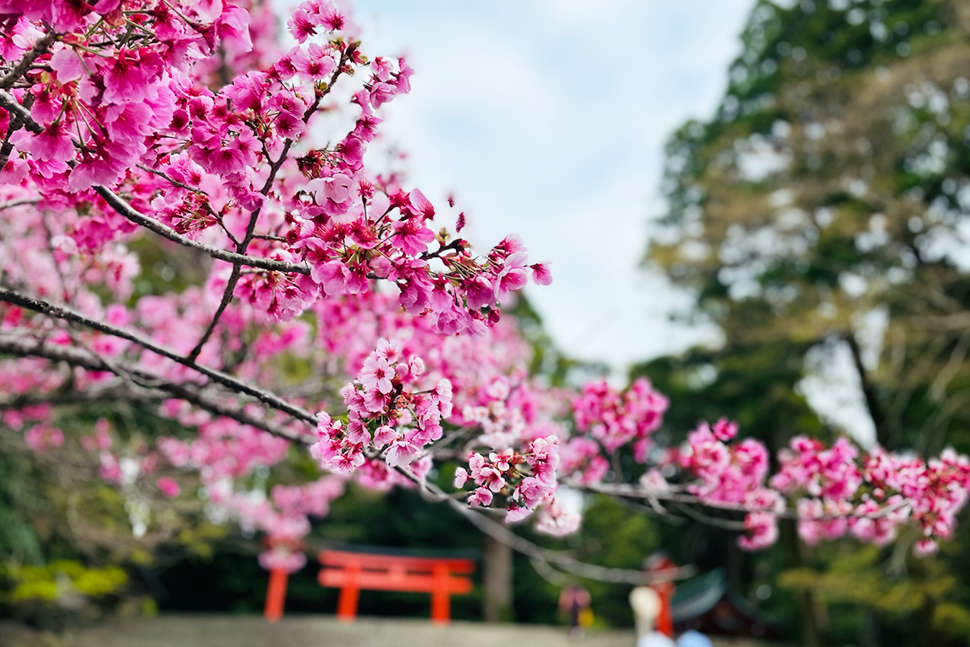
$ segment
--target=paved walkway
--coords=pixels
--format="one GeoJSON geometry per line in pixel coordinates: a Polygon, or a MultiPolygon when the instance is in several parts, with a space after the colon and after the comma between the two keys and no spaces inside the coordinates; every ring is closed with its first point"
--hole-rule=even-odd
{"type": "MultiPolygon", "coordinates": [[[[581,641],[570,640],[562,627],[519,625],[490,625],[466,622],[455,622],[445,628],[438,628],[423,620],[364,618],[352,624],[343,624],[328,616],[288,616],[276,625],[268,623],[258,616],[217,616],[167,615],[150,619],[115,620],[68,634],[61,640],[51,641],[52,635],[40,642],[37,635],[3,636],[4,625],[0,622],[0,647],[25,647],[39,644],[54,647],[507,647],[512,644],[527,647],[634,647],[633,631],[609,631],[591,632],[581,641]]],[[[732,642],[714,644],[735,647],[754,647],[753,643],[732,642]]]]}

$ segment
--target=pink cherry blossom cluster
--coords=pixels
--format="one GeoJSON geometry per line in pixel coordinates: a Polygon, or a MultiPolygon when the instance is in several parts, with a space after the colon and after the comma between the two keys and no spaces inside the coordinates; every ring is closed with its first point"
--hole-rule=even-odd
{"type": "Polygon", "coordinates": [[[442,420],[450,415],[452,410],[452,387],[448,379],[441,379],[428,391],[415,391],[425,371],[424,361],[415,356],[403,357],[401,343],[380,339],[376,349],[365,361],[356,381],[344,387],[341,392],[348,411],[346,425],[324,412],[320,412],[317,430],[318,441],[309,449],[324,469],[342,473],[349,473],[364,464],[367,458],[382,454],[387,465],[392,468],[411,464],[424,447],[442,438],[442,420]]]}
{"type": "Polygon", "coordinates": [[[861,540],[882,545],[895,539],[900,526],[914,522],[923,533],[913,550],[922,555],[937,550],[937,540],[951,537],[958,512],[965,506],[970,485],[970,459],[947,449],[939,458],[926,461],[917,457],[893,454],[876,447],[866,456],[844,436],[828,447],[819,441],[802,436],[792,439],[790,446],[779,453],[780,470],[768,479],[769,465],[767,448],[752,438],[733,443],[738,425],[722,419],[712,427],[704,424],[689,435],[687,445],[679,454],[679,462],[690,477],[685,488],[705,504],[746,511],[746,534],[739,541],[744,548],[757,549],[772,544],[777,538],[777,517],[786,511],[786,501],[793,501],[800,535],[809,545],[850,534],[861,540]]]}
{"type": "Polygon", "coordinates": [[[490,452],[487,457],[480,453],[472,453],[468,459],[468,469],[461,467],[456,468],[454,484],[456,488],[463,488],[470,480],[476,487],[467,499],[472,506],[491,506],[496,495],[503,497],[507,523],[516,523],[521,521],[542,505],[552,505],[557,485],[556,469],[559,461],[557,436],[546,438],[537,438],[529,443],[527,451],[521,454],[512,449],[506,449],[499,452],[490,452]]]}
{"type": "MultiPolygon", "coordinates": [[[[516,362],[525,343],[514,334],[503,334],[508,359],[499,362],[466,337],[442,338],[439,333],[483,333],[498,320],[497,303],[525,284],[529,268],[538,285],[552,281],[545,264],[526,265],[525,248],[516,236],[507,237],[484,258],[473,256],[468,243],[431,230],[435,209],[417,188],[406,192],[397,176],[376,174],[364,167],[363,157],[381,122],[377,111],[398,95],[409,93],[411,69],[403,59],[366,59],[349,18],[326,0],[303,3],[288,25],[300,44],[283,53],[272,39],[275,20],[268,4],[214,2],[106,2],[77,6],[37,3],[6,7],[0,38],[4,61],[18,61],[0,101],[0,121],[10,141],[0,161],[0,274],[3,286],[74,309],[80,315],[144,337],[175,354],[262,386],[280,384],[277,356],[312,357],[323,370],[331,361],[356,362],[350,345],[373,349],[377,338],[362,343],[355,318],[328,316],[344,302],[361,311],[380,313],[417,336],[409,343],[434,355],[434,390],[415,394],[381,426],[405,434],[404,411],[416,419],[416,428],[390,444],[386,457],[395,466],[439,433],[450,406],[445,375],[452,373],[472,391],[478,388],[472,354],[496,367],[516,362]],[[199,245],[215,258],[205,284],[161,295],[141,295],[129,306],[136,282],[152,271],[128,245],[149,229],[185,246],[199,245]],[[342,108],[329,94],[339,82],[355,116],[351,130],[329,147],[315,143],[312,125],[342,108]],[[312,307],[324,358],[310,344],[314,326],[299,314],[312,307]],[[334,346],[329,326],[353,331],[347,346],[334,346]],[[396,300],[374,290],[379,279],[398,287],[396,300]],[[235,253],[241,263],[226,262],[219,252],[235,253]]],[[[67,384],[82,390],[116,387],[119,374],[210,391],[209,406],[226,407],[255,422],[248,424],[185,400],[166,400],[158,411],[196,433],[191,439],[161,439],[160,454],[172,467],[200,472],[204,489],[223,493],[209,499],[229,508],[247,498],[222,491],[260,469],[285,460],[291,440],[308,436],[300,422],[251,402],[240,405],[233,391],[213,391],[195,369],[101,330],[67,330],[52,320],[7,303],[0,305],[0,332],[94,353],[106,370],[78,365],[65,374],[55,362],[31,358],[0,360],[0,381],[8,394],[51,393],[67,384]]],[[[42,451],[61,443],[51,410],[28,406],[4,413],[10,423],[26,419],[25,441],[42,451]]],[[[98,446],[102,476],[117,483],[152,472],[112,444],[99,428],[98,446]]],[[[366,459],[357,472],[358,480],[378,489],[411,482],[381,460],[366,459]]],[[[365,405],[349,415],[347,428],[358,432],[374,415],[365,405]]],[[[292,517],[279,500],[261,507],[263,520],[292,517]]],[[[421,372],[419,361],[395,366],[396,379],[421,372]]],[[[361,375],[368,388],[385,386],[368,364],[361,375]]],[[[155,481],[164,496],[181,495],[168,476],[155,481]]],[[[408,465],[420,477],[431,468],[426,456],[408,465]]],[[[271,520],[256,525],[271,534],[271,520]]],[[[318,404],[295,397],[295,406],[318,404]]]]}
{"type": "Polygon", "coordinates": [[[918,457],[894,455],[876,447],[869,455],[860,458],[858,450],[843,438],[827,449],[812,439],[798,437],[791,441],[790,448],[780,453],[781,470],[771,479],[771,485],[790,497],[798,495],[799,533],[808,544],[839,537],[848,533],[860,539],[882,545],[894,540],[900,525],[913,520],[921,528],[922,536],[914,549],[924,554],[937,550],[937,539],[947,539],[952,535],[956,516],[966,503],[970,477],[970,458],[958,455],[950,448],[939,457],[926,461],[918,457]]]}
{"type": "MultiPolygon", "coordinates": [[[[93,12],[59,24],[72,33],[49,42],[40,37],[36,68],[24,71],[25,86],[11,95],[31,123],[19,124],[4,110],[12,148],[1,173],[8,184],[35,187],[43,192],[42,207],[63,208],[68,199],[91,214],[67,230],[74,243],[62,251],[97,250],[132,233],[136,228],[89,189],[118,185],[131,207],[171,227],[174,232],[210,245],[303,268],[299,271],[252,270],[231,280],[226,288],[276,319],[291,319],[318,299],[369,290],[372,277],[396,283],[408,311],[431,313],[441,333],[480,332],[497,317],[496,302],[526,283],[525,249],[516,237],[508,237],[480,262],[465,241],[440,239],[437,251],[428,248],[439,237],[427,226],[436,210],[418,189],[407,193],[391,178],[375,177],[363,167],[363,156],[381,121],[375,111],[396,96],[409,92],[411,69],[403,59],[366,59],[355,42],[339,35],[351,24],[328,0],[303,4],[289,25],[300,43],[266,69],[246,71],[216,92],[202,84],[195,65],[223,46],[234,52],[253,48],[245,9],[220,3],[180,7],[150,3],[119,10],[118,3],[100,2],[93,12]],[[314,148],[309,130],[333,84],[369,64],[372,74],[351,97],[360,112],[354,127],[333,147],[314,148]],[[323,44],[304,41],[317,31],[334,36],[323,44]],[[140,35],[134,48],[128,40],[132,29],[140,35]]],[[[5,36],[14,42],[47,14],[28,10],[5,36]]],[[[533,264],[533,274],[541,285],[551,281],[545,265],[533,264]]]]}
{"type": "MultiPolygon", "coordinates": [[[[237,49],[251,49],[248,12],[240,7],[216,2],[140,3],[122,8],[121,0],[103,0],[93,5],[60,1],[13,4],[3,10],[11,27],[0,32],[0,45],[6,55],[26,52],[40,40],[57,36],[38,61],[45,60],[49,70],[24,71],[25,86],[13,94],[29,113],[37,127],[14,131],[10,141],[23,156],[12,154],[2,172],[6,181],[13,182],[29,173],[38,184],[54,191],[80,191],[98,184],[118,182],[148,151],[155,134],[167,131],[177,94],[172,90],[183,78],[189,61],[211,55],[220,42],[237,49]],[[43,24],[50,25],[52,31],[45,34],[43,24]],[[142,38],[129,37],[134,29],[142,38]]],[[[9,125],[11,117],[8,111],[4,116],[9,125]]]]}
{"type": "Polygon", "coordinates": [[[737,443],[728,444],[738,432],[737,424],[721,419],[711,427],[705,423],[689,434],[686,452],[681,452],[681,466],[699,479],[686,487],[704,503],[734,505],[747,511],[745,519],[746,534],[739,539],[740,545],[748,550],[762,548],[774,543],[778,535],[776,515],[784,509],[784,500],[779,494],[765,485],[769,469],[769,453],[762,443],[752,439],[745,439],[737,443]]]}
{"type": "Polygon", "coordinates": [[[580,396],[573,403],[576,428],[581,431],[586,431],[603,446],[607,453],[613,453],[619,447],[633,442],[634,454],[638,462],[645,463],[650,445],[649,435],[662,425],[663,414],[669,406],[668,398],[653,389],[649,381],[644,378],[637,378],[624,393],[615,390],[604,380],[591,382],[585,385],[580,396]]]}

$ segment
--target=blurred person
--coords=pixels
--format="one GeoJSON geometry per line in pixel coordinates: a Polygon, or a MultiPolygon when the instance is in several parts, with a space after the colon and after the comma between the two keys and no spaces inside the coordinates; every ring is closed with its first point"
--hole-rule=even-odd
{"type": "Polygon", "coordinates": [[[670,638],[659,632],[654,631],[646,635],[639,637],[635,647],[677,647],[677,644],[670,638]]]}
{"type": "Polygon", "coordinates": [[[583,637],[586,627],[592,624],[591,597],[588,591],[578,584],[574,583],[563,590],[560,596],[559,603],[560,611],[568,616],[570,628],[570,636],[577,639],[583,637]]]}
{"type": "Polygon", "coordinates": [[[645,637],[654,632],[656,622],[661,610],[662,602],[658,593],[652,588],[648,586],[638,586],[631,591],[629,599],[634,614],[639,647],[639,639],[645,637]]]}
{"type": "Polygon", "coordinates": [[[658,596],[659,607],[652,622],[654,630],[668,637],[672,638],[674,634],[673,627],[671,601],[675,588],[673,578],[678,574],[678,566],[664,552],[660,551],[647,558],[644,562],[643,567],[646,574],[654,576],[655,582],[649,586],[658,596]]]}
{"type": "Polygon", "coordinates": [[[712,647],[712,641],[706,636],[694,630],[688,630],[681,635],[677,641],[676,646],[679,647],[712,647]]]}

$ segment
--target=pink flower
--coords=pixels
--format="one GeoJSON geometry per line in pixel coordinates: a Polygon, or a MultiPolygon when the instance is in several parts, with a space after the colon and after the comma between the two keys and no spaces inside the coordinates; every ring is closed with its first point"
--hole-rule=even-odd
{"type": "Polygon", "coordinates": [[[410,464],[415,458],[419,450],[419,448],[409,443],[401,441],[396,443],[389,448],[385,459],[388,466],[393,468],[410,464]]]}
{"type": "Polygon", "coordinates": [[[435,213],[435,211],[433,206],[420,190],[415,189],[410,192],[410,201],[416,213],[421,216],[424,220],[433,220],[435,213]]]}
{"type": "Polygon", "coordinates": [[[176,481],[169,477],[165,477],[163,476],[158,479],[156,483],[158,488],[163,494],[165,496],[169,498],[176,498],[180,493],[180,486],[176,481]]]}
{"type": "Polygon", "coordinates": [[[476,310],[480,308],[494,304],[495,300],[494,290],[489,287],[480,279],[475,279],[468,282],[465,286],[465,297],[468,307],[476,310]]]}
{"type": "Polygon", "coordinates": [[[307,182],[306,189],[314,194],[318,205],[324,207],[329,215],[337,215],[341,213],[345,213],[350,204],[350,191],[352,184],[351,177],[338,173],[333,175],[314,179],[307,182]]]}
{"type": "MultiPolygon", "coordinates": [[[[452,415],[453,407],[453,387],[451,381],[446,378],[442,378],[437,383],[433,392],[433,398],[438,407],[441,416],[447,418],[452,415]]],[[[411,369],[416,376],[420,376],[424,370],[423,362],[418,358],[411,358],[420,362],[419,370],[411,369]]]]}
{"type": "Polygon", "coordinates": [[[343,15],[329,2],[325,1],[318,2],[317,12],[320,24],[333,32],[338,31],[344,28],[346,21],[343,15]]]}
{"type": "Polygon", "coordinates": [[[377,82],[372,85],[370,92],[370,102],[375,110],[385,103],[391,100],[397,93],[397,88],[389,83],[377,82]]]}
{"type": "Polygon", "coordinates": [[[776,541],[778,536],[777,519],[776,515],[765,512],[749,512],[745,519],[745,527],[747,534],[739,539],[738,543],[744,550],[758,550],[770,546],[776,541]]]}
{"type": "Polygon", "coordinates": [[[226,44],[230,44],[239,53],[249,52],[253,47],[251,38],[249,21],[250,13],[240,7],[229,5],[224,8],[220,16],[215,20],[214,24],[218,37],[226,44]]]}
{"type": "Polygon", "coordinates": [[[61,447],[64,442],[64,436],[62,430],[43,424],[39,424],[34,426],[24,434],[24,439],[28,446],[34,451],[38,453],[42,453],[53,448],[61,447]]]}
{"type": "Polygon", "coordinates": [[[79,79],[84,73],[84,69],[79,54],[72,48],[68,46],[56,51],[50,59],[50,64],[55,73],[59,83],[64,84],[79,79]]]}
{"type": "Polygon", "coordinates": [[[519,523],[528,517],[532,513],[532,509],[525,507],[517,507],[513,504],[508,510],[504,521],[507,524],[514,524],[519,523]]]}
{"type": "Polygon", "coordinates": [[[243,153],[237,148],[232,146],[220,145],[207,152],[205,159],[207,170],[222,176],[227,176],[243,171],[245,164],[243,153]]]}
{"type": "Polygon", "coordinates": [[[105,112],[105,124],[111,137],[116,141],[130,146],[141,142],[151,131],[149,124],[152,117],[152,109],[145,103],[133,102],[117,105],[108,106],[105,112]]]}
{"type": "Polygon", "coordinates": [[[484,487],[478,487],[471,495],[470,493],[468,500],[470,505],[486,507],[490,505],[494,499],[491,491],[484,487]]]}
{"type": "Polygon", "coordinates": [[[387,82],[391,77],[393,71],[393,67],[389,59],[382,57],[376,57],[373,61],[371,65],[376,77],[383,82],[387,82]]]}
{"type": "Polygon", "coordinates": [[[427,245],[435,239],[434,232],[424,226],[418,218],[411,218],[400,221],[395,221],[392,226],[395,233],[391,240],[393,245],[403,250],[406,254],[414,256],[427,251],[427,245]]]}
{"type": "Polygon", "coordinates": [[[536,478],[530,477],[523,480],[518,489],[518,492],[526,506],[531,509],[536,507],[550,492],[550,487],[536,478]]]}
{"type": "Polygon", "coordinates": [[[524,288],[527,282],[527,276],[524,264],[526,257],[525,253],[521,252],[517,252],[508,258],[502,268],[493,280],[493,287],[495,299],[499,300],[511,291],[515,291],[524,288]]]}
{"type": "Polygon", "coordinates": [[[454,487],[458,488],[462,488],[468,479],[469,476],[467,471],[462,467],[458,467],[455,472],[454,479],[454,487]]]}
{"type": "Polygon", "coordinates": [[[738,431],[738,426],[736,422],[731,422],[724,418],[720,418],[712,427],[712,432],[717,439],[723,442],[727,442],[734,438],[738,431]]]}
{"type": "Polygon", "coordinates": [[[30,109],[31,117],[40,124],[44,126],[51,124],[60,115],[62,108],[62,102],[57,100],[59,95],[44,88],[42,91],[32,93],[34,97],[34,102],[30,109]]]}
{"type": "Polygon", "coordinates": [[[277,116],[275,122],[277,132],[281,137],[289,139],[296,139],[302,134],[305,128],[305,123],[300,116],[289,112],[280,112],[277,116]]]}
{"type": "Polygon", "coordinates": [[[510,470],[510,462],[514,454],[513,449],[507,449],[497,453],[493,452],[489,454],[489,459],[495,466],[499,470],[504,472],[510,470]]]}
{"type": "Polygon", "coordinates": [[[295,39],[301,44],[316,33],[316,23],[304,6],[300,6],[291,19],[287,22],[287,26],[295,39]]]}
{"type": "Polygon", "coordinates": [[[406,61],[404,57],[398,57],[398,65],[399,71],[394,82],[398,92],[402,94],[407,94],[411,91],[410,78],[413,74],[413,70],[406,61]]]}
{"type": "Polygon", "coordinates": [[[382,425],[375,430],[373,440],[374,445],[378,447],[382,447],[387,445],[397,439],[397,434],[394,429],[386,425],[382,425]]]}
{"type": "Polygon", "coordinates": [[[105,185],[110,184],[119,179],[130,159],[129,151],[124,147],[112,143],[108,143],[92,151],[82,151],[80,160],[69,175],[68,188],[75,192],[90,188],[95,185],[105,185]]]}
{"type": "Polygon", "coordinates": [[[915,555],[919,557],[924,557],[936,553],[940,547],[938,545],[934,540],[924,538],[917,541],[914,545],[913,550],[915,555]]]}
{"type": "Polygon", "coordinates": [[[366,426],[358,419],[356,420],[349,420],[346,428],[345,437],[347,441],[355,445],[364,445],[370,442],[370,434],[366,426]]]}
{"type": "Polygon", "coordinates": [[[402,351],[402,346],[399,340],[388,341],[387,339],[382,338],[378,340],[374,353],[377,357],[384,359],[390,363],[396,363],[401,359],[402,351]]]}
{"type": "Polygon", "coordinates": [[[305,51],[300,47],[294,52],[291,59],[293,66],[301,78],[313,82],[330,76],[335,68],[335,63],[329,52],[319,45],[312,43],[307,46],[305,51]]]}
{"type": "Polygon", "coordinates": [[[554,498],[550,503],[544,506],[540,511],[538,521],[535,527],[537,531],[556,536],[563,536],[574,533],[579,528],[581,521],[581,516],[576,513],[566,511],[554,498]]]}
{"type": "Polygon", "coordinates": [[[538,285],[550,285],[553,279],[547,262],[537,263],[528,266],[531,268],[533,281],[538,285]]]}
{"type": "Polygon", "coordinates": [[[486,464],[485,457],[480,454],[474,453],[469,458],[469,467],[471,476],[478,484],[480,481],[480,476],[481,471],[486,464]]]}
{"type": "Polygon", "coordinates": [[[487,487],[494,492],[498,492],[507,484],[501,472],[492,467],[483,467],[479,473],[479,478],[476,479],[476,482],[487,487]]]}
{"type": "Polygon", "coordinates": [[[371,356],[366,359],[358,379],[367,391],[377,390],[384,394],[389,394],[393,387],[392,381],[395,376],[395,371],[386,359],[375,356],[371,356]]]}
{"type": "Polygon", "coordinates": [[[37,160],[51,160],[65,162],[73,158],[75,151],[70,134],[67,129],[67,121],[63,120],[53,123],[41,132],[35,135],[25,130],[19,130],[10,137],[10,141],[19,149],[30,154],[37,160]]]}
{"type": "Polygon", "coordinates": [[[129,50],[123,48],[118,50],[104,77],[104,100],[109,103],[126,103],[142,101],[147,95],[151,72],[147,63],[139,59],[138,55],[129,50]]]}

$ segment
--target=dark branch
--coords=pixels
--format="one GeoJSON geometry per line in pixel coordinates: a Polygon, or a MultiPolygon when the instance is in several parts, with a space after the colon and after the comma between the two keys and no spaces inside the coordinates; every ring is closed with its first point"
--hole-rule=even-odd
{"type": "Polygon", "coordinates": [[[74,311],[4,289],[0,289],[0,301],[10,303],[51,317],[68,321],[132,342],[147,350],[167,358],[199,373],[237,393],[248,395],[273,408],[288,414],[311,425],[316,425],[317,420],[315,416],[304,409],[286,401],[270,392],[251,385],[221,371],[201,365],[188,360],[172,350],[163,347],[140,334],[118,328],[86,317],[74,311]]]}
{"type": "Polygon", "coordinates": [[[886,417],[862,359],[861,349],[853,333],[849,332],[842,336],[850,348],[854,366],[859,378],[867,409],[876,429],[876,440],[882,446],[888,448],[890,441],[889,434],[886,423],[886,417]]]}
{"type": "MultiPolygon", "coordinates": [[[[53,344],[44,340],[20,335],[0,334],[0,353],[25,357],[36,357],[64,363],[90,370],[110,372],[122,378],[122,373],[147,388],[182,399],[216,415],[229,418],[287,440],[304,444],[308,443],[309,439],[290,432],[270,421],[255,417],[238,408],[224,404],[203,389],[192,385],[176,383],[116,362],[108,364],[93,356],[85,350],[59,344],[53,344]]],[[[81,403],[113,398],[123,399],[127,401],[146,400],[146,396],[140,396],[121,386],[114,386],[108,389],[87,394],[81,392],[75,393],[73,399],[56,393],[52,394],[54,403],[71,403],[81,403]]],[[[12,408],[22,402],[20,406],[52,400],[36,395],[27,395],[0,402],[0,408],[12,408]]]]}
{"type": "Polygon", "coordinates": [[[305,265],[276,260],[252,257],[228,251],[207,245],[181,235],[169,227],[139,212],[132,207],[122,198],[106,187],[100,186],[93,188],[105,201],[109,206],[132,222],[181,245],[201,251],[216,259],[240,265],[279,272],[309,275],[311,270],[305,265]]]}

